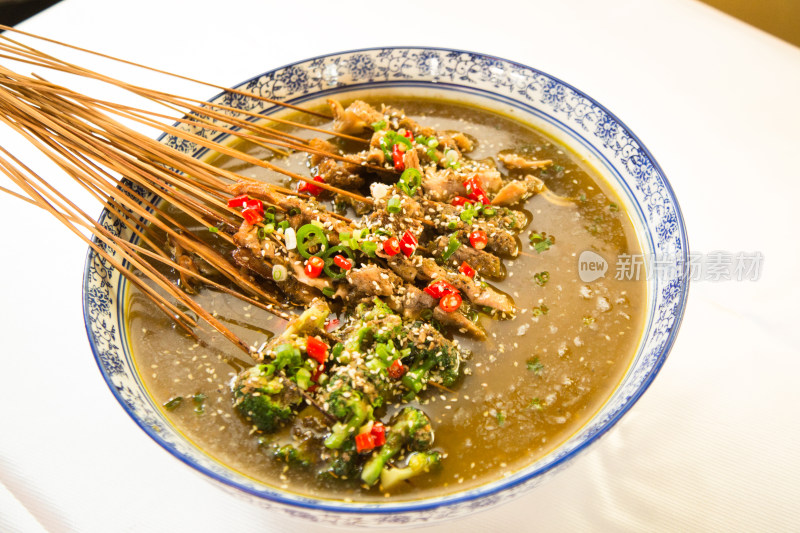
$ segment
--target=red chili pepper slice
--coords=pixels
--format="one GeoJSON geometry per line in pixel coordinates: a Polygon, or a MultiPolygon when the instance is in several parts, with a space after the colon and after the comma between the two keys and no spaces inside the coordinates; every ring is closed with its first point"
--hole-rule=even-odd
{"type": "Polygon", "coordinates": [[[445,280],[440,279],[434,281],[428,286],[423,290],[434,298],[439,299],[449,294],[459,292],[454,286],[445,280]]]}
{"type": "Polygon", "coordinates": [[[254,207],[247,207],[242,210],[242,215],[246,222],[251,225],[254,225],[262,220],[263,220],[263,208],[260,210],[254,207]]]}
{"type": "Polygon", "coordinates": [[[333,260],[334,264],[344,270],[348,270],[352,269],[353,265],[353,261],[346,257],[342,255],[336,255],[333,260]]]}
{"type": "Polygon", "coordinates": [[[397,255],[400,251],[400,240],[396,237],[391,237],[383,242],[383,250],[387,255],[392,256],[397,255]]]}
{"type": "Polygon", "coordinates": [[[400,240],[400,250],[405,256],[410,257],[415,251],[417,247],[418,243],[417,239],[408,229],[406,231],[400,240]]]}
{"type": "Polygon", "coordinates": [[[243,201],[243,207],[246,209],[253,209],[262,213],[262,215],[264,210],[263,201],[256,199],[248,198],[243,201]]]}
{"type": "Polygon", "coordinates": [[[484,249],[488,242],[488,238],[486,232],[482,230],[473,230],[469,235],[469,239],[470,243],[475,249],[480,250],[484,249]]]}
{"type": "Polygon", "coordinates": [[[311,256],[305,263],[304,271],[306,275],[312,278],[319,277],[325,265],[325,263],[323,259],[317,256],[311,256]]]}
{"type": "Polygon", "coordinates": [[[455,311],[461,306],[462,300],[461,296],[457,293],[451,293],[446,295],[441,299],[439,303],[439,307],[446,312],[450,313],[455,311]]]}
{"type": "MultiPolygon", "coordinates": [[[[305,193],[309,194],[313,196],[317,196],[322,193],[324,189],[309,182],[302,182],[298,187],[298,192],[305,193]]],[[[313,178],[314,181],[321,183],[325,183],[324,179],[318,175],[313,178]]]]}
{"type": "Polygon", "coordinates": [[[466,189],[468,197],[473,200],[485,204],[490,204],[490,201],[486,192],[482,187],[476,176],[474,176],[464,181],[464,185],[466,189]]]}
{"type": "Polygon", "coordinates": [[[386,428],[382,423],[378,422],[374,424],[370,433],[373,437],[375,446],[382,446],[386,441],[386,436],[385,438],[386,428]]]}
{"type": "Polygon", "coordinates": [[[459,207],[463,206],[467,203],[471,203],[469,199],[461,196],[455,196],[451,202],[451,205],[459,207]]]}
{"type": "Polygon", "coordinates": [[[227,202],[228,207],[232,208],[243,207],[245,201],[249,199],[248,195],[244,194],[232,198],[227,202]]]}
{"type": "Polygon", "coordinates": [[[388,376],[393,379],[398,379],[402,377],[406,373],[407,369],[401,362],[398,358],[391,364],[387,370],[388,376]]]}
{"type": "Polygon", "coordinates": [[[357,452],[368,451],[374,449],[376,445],[374,436],[370,433],[363,433],[355,435],[355,440],[357,452]]]}
{"type": "Polygon", "coordinates": [[[315,337],[308,336],[306,340],[306,351],[309,357],[315,360],[321,364],[324,364],[328,353],[328,345],[315,337]]]}
{"type": "Polygon", "coordinates": [[[392,149],[392,157],[394,168],[399,171],[404,171],[405,167],[403,160],[403,153],[400,149],[400,144],[395,144],[392,149]]]}
{"type": "Polygon", "coordinates": [[[464,262],[463,261],[461,265],[459,268],[459,272],[464,275],[470,278],[474,278],[476,272],[468,263],[464,262]]]}

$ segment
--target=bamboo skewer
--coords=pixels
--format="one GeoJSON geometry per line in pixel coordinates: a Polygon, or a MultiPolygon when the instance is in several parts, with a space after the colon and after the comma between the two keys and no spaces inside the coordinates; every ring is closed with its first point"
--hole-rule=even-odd
{"type": "MultiPolygon", "coordinates": [[[[137,107],[117,104],[83,95],[38,76],[26,77],[0,66],[0,121],[29,141],[106,208],[147,247],[134,244],[108,231],[31,170],[21,171],[8,161],[0,157],[0,168],[25,194],[0,189],[48,211],[90,245],[91,249],[126,276],[178,324],[191,333],[198,322],[173,302],[183,305],[248,354],[253,351],[218,319],[206,312],[158,269],[154,263],[171,268],[189,288],[193,280],[239,298],[287,320],[289,315],[280,309],[281,303],[230,260],[205,243],[195,233],[159,207],[160,199],[171,202],[192,221],[185,224],[222,228],[217,237],[235,245],[232,233],[238,229],[242,214],[228,206],[227,200],[238,183],[256,183],[282,195],[305,196],[297,191],[264,183],[217,167],[149,137],[126,125],[131,122],[152,127],[183,141],[320,188],[365,204],[374,204],[373,199],[306,177],[189,130],[185,126],[198,126],[204,134],[211,132],[235,136],[286,157],[295,150],[339,161],[358,164],[345,156],[311,147],[306,139],[251,121],[265,120],[362,142],[367,140],[222,104],[214,104],[133,85],[66,62],[0,35],[0,45],[1,57],[110,84],[179,114],[181,118],[137,107]],[[239,289],[232,289],[201,274],[192,263],[187,264],[182,250],[199,256],[239,289]],[[144,231],[149,226],[162,233],[164,241],[174,244],[174,254],[165,252],[160,236],[144,231]],[[152,281],[153,287],[137,277],[136,271],[152,281]],[[87,230],[96,241],[81,233],[87,230]]],[[[361,164],[372,171],[387,172],[394,169],[361,164]]],[[[420,217],[420,223],[434,227],[437,223],[420,217]]],[[[348,218],[332,212],[330,216],[352,223],[348,218]]],[[[230,90],[232,94],[256,97],[245,92],[230,90]]],[[[270,236],[282,245],[280,234],[270,236]]],[[[285,104],[260,97],[279,106],[285,104]]]]}
{"type": "MultiPolygon", "coordinates": [[[[222,104],[213,103],[187,97],[181,97],[127,83],[60,60],[17,42],[0,34],[1,38],[18,45],[14,47],[0,43],[0,50],[6,50],[17,54],[21,57],[2,55],[0,56],[22,62],[71,74],[90,78],[116,86],[163,105],[181,105],[200,115],[213,113],[217,116],[224,116],[210,110],[209,107],[214,107],[234,113],[261,119],[266,117],[262,114],[253,112],[222,104]],[[20,50],[24,46],[28,51],[20,50]],[[191,102],[200,106],[187,103],[191,102]]],[[[369,142],[364,139],[315,127],[310,125],[270,116],[269,120],[294,127],[303,128],[357,142],[369,142]]],[[[290,135],[271,128],[266,128],[271,132],[285,137],[290,135]]],[[[241,94],[259,99],[264,98],[248,93],[241,94]]],[[[300,110],[296,106],[286,106],[300,110]]],[[[297,137],[290,136],[297,140],[303,141],[297,137]]],[[[282,106],[280,102],[272,102],[282,106]]]]}
{"type": "MultiPolygon", "coordinates": [[[[188,77],[144,65],[80,47],[41,36],[4,25],[0,25],[0,30],[5,31],[9,31],[79,51],[126,64],[158,73],[192,82],[204,85],[218,89],[222,91],[258,99],[306,113],[324,118],[331,118],[329,116],[273,99],[250,93],[233,89],[188,77]]],[[[4,36],[0,36],[5,39],[11,41],[11,40],[4,36]]]]}

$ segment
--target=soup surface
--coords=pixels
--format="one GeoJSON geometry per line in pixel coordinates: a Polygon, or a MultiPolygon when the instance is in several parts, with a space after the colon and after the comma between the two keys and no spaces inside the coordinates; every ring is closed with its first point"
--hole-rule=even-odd
{"type": "MultiPolygon", "coordinates": [[[[514,208],[527,211],[531,221],[519,235],[521,255],[505,262],[506,276],[488,283],[512,297],[518,312],[507,317],[480,315],[479,322],[488,335],[484,341],[455,333],[459,346],[472,353],[463,366],[463,376],[452,391],[429,387],[412,402],[430,417],[435,434],[435,448],[445,454],[440,466],[388,491],[376,486],[366,490],[358,480],[321,480],[313,469],[295,468],[273,458],[274,445],[292,437],[286,432],[266,436],[258,434],[233,406],[231,382],[242,369],[254,364],[215,331],[200,327],[197,332],[205,346],[177,330],[147,299],[131,288],[128,317],[130,337],[139,372],[156,403],[168,405],[168,418],[190,439],[217,460],[259,481],[297,493],[341,500],[368,501],[415,499],[468,489],[512,473],[548,453],[574,433],[601,407],[625,373],[639,342],[644,320],[645,281],[614,280],[613,260],[620,254],[641,253],[632,225],[617,197],[595,171],[565,146],[525,124],[489,111],[452,102],[390,97],[372,101],[403,109],[406,115],[437,130],[462,131],[477,142],[468,157],[475,160],[493,159],[504,176],[510,172],[498,159],[498,152],[509,150],[524,157],[553,160],[553,165],[534,171],[553,193],[575,200],[558,205],[537,194],[514,208]],[[578,274],[578,256],[588,249],[610,260],[609,273],[593,282],[582,282],[578,274]]],[[[282,331],[287,322],[212,288],[201,288],[195,298],[249,344],[258,345],[282,331]]],[[[290,188],[289,180],[272,172],[218,155],[206,158],[216,166],[290,188]]],[[[244,145],[249,153],[308,176],[308,156],[302,152],[279,158],[263,147],[244,145]]],[[[301,129],[292,133],[310,139],[315,133],[301,129]]],[[[345,143],[337,145],[346,151],[358,149],[345,143]]]]}

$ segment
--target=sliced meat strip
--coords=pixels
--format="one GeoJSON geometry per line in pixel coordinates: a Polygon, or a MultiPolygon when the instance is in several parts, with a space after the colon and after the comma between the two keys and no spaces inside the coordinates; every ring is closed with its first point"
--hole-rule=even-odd
{"type": "Polygon", "coordinates": [[[392,296],[403,284],[403,280],[397,275],[386,269],[373,264],[369,264],[360,268],[351,269],[347,274],[346,279],[351,286],[351,290],[348,295],[348,301],[355,303],[372,300],[375,296],[384,297],[392,296]]]}
{"type": "MultiPolygon", "coordinates": [[[[456,267],[460,266],[462,262],[466,262],[481,275],[487,277],[495,279],[501,279],[505,277],[505,271],[501,260],[496,256],[484,250],[477,250],[468,244],[469,240],[467,231],[458,231],[456,236],[462,244],[449,258],[448,263],[456,267]]],[[[435,239],[432,244],[431,254],[437,257],[441,257],[450,244],[450,236],[444,235],[435,239]]]]}
{"type": "Polygon", "coordinates": [[[545,188],[544,182],[540,179],[532,175],[526,175],[523,179],[510,181],[499,191],[492,201],[492,205],[501,206],[508,206],[516,204],[534,195],[543,192],[545,188]]]}
{"type": "Polygon", "coordinates": [[[541,168],[548,166],[552,164],[552,160],[539,160],[529,159],[512,152],[502,152],[497,155],[497,158],[510,170],[524,169],[541,168]]]}
{"type": "Polygon", "coordinates": [[[356,100],[345,109],[338,101],[329,98],[327,102],[332,112],[334,119],[334,130],[342,133],[355,134],[360,133],[369,128],[372,123],[377,122],[383,119],[383,113],[378,111],[368,104],[360,100],[356,100]]]}
{"type": "Polygon", "coordinates": [[[433,260],[429,258],[423,258],[419,270],[420,278],[427,280],[444,279],[461,291],[473,304],[490,307],[498,311],[511,314],[516,310],[512,299],[492,288],[462,274],[450,271],[440,266],[433,260]]]}

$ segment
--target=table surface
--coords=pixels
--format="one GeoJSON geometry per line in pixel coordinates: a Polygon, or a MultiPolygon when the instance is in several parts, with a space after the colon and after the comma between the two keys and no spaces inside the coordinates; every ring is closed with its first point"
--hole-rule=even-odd
{"type": "MultiPolygon", "coordinates": [[[[508,58],[536,67],[580,88],[617,114],[643,140],[660,163],[680,199],[693,251],[760,251],[765,258],[759,281],[694,282],[682,329],[666,365],[647,393],[613,431],[556,478],[510,504],[424,531],[693,530],[787,530],[800,528],[800,423],[797,378],[800,373],[798,312],[800,261],[795,233],[800,221],[794,202],[800,195],[800,175],[796,159],[800,145],[800,50],[704,5],[687,0],[591,0],[464,3],[463,15],[441,2],[406,2],[370,12],[354,2],[305,1],[301,11],[257,1],[132,2],[123,4],[93,0],[64,0],[19,28],[227,86],[291,61],[335,51],[392,44],[462,48],[508,58]]],[[[81,283],[85,246],[51,219],[20,202],[0,195],[0,220],[5,228],[0,271],[0,531],[328,531],[323,526],[302,525],[224,494],[157,446],[130,420],[105,386],[88,347],[81,310],[81,283]],[[14,220],[24,220],[27,233],[9,231],[14,220]]],[[[92,57],[48,47],[66,59],[151,86],[207,99],[216,91],[138,72],[92,57]]],[[[43,158],[0,129],[0,142],[46,173],[50,168],[43,158]]]]}

